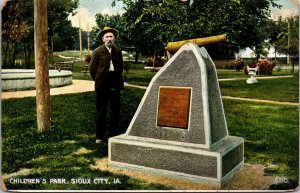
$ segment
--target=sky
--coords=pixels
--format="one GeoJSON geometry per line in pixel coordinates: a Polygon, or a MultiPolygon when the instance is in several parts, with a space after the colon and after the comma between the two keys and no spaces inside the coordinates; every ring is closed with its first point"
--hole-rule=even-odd
{"type": "MultiPolygon", "coordinates": [[[[80,4],[76,15],[74,16],[69,16],[69,18],[72,22],[73,26],[78,27],[81,27],[83,30],[88,31],[92,29],[92,27],[96,26],[95,17],[96,13],[108,14],[112,15],[117,13],[121,14],[125,12],[123,8],[123,6],[122,1],[116,1],[116,6],[112,8],[111,4],[113,0],[80,0],[80,4]],[[80,26],[79,25],[80,22],[80,26]]],[[[278,0],[277,3],[283,6],[282,7],[281,9],[272,9],[272,19],[276,19],[280,16],[287,17],[292,15],[296,15],[299,13],[299,9],[300,9],[296,4],[300,5],[300,0],[278,0]]]]}

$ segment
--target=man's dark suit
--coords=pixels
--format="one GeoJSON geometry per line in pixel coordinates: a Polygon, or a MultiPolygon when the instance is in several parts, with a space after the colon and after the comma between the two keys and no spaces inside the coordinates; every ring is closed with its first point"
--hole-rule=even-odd
{"type": "Polygon", "coordinates": [[[114,45],[112,46],[111,53],[108,50],[104,45],[94,50],[90,63],[90,73],[92,78],[95,82],[96,100],[97,115],[96,130],[96,139],[107,140],[106,131],[106,118],[108,106],[109,106],[111,111],[110,118],[111,123],[110,136],[120,134],[119,122],[120,114],[120,92],[124,87],[124,83],[122,75],[123,69],[123,62],[121,49],[114,45]],[[109,71],[110,63],[112,59],[114,71],[109,71]]]}

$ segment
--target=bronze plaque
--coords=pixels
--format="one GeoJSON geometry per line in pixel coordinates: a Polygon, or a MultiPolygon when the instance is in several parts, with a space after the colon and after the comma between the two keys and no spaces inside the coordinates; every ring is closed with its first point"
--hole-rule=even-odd
{"type": "Polygon", "coordinates": [[[191,88],[183,87],[160,87],[159,94],[158,112],[157,115],[157,124],[158,126],[162,126],[178,128],[186,129],[188,128],[189,114],[190,104],[191,88]]]}

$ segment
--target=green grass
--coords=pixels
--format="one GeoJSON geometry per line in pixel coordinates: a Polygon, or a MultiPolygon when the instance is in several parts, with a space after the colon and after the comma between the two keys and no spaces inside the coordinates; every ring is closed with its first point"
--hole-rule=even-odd
{"type": "Polygon", "coordinates": [[[138,63],[131,63],[130,65],[130,69],[128,73],[127,72],[126,77],[124,80],[129,83],[132,84],[143,86],[148,86],[150,81],[157,72],[152,71],[144,69],[145,65],[146,64],[138,63]]]}
{"type": "Polygon", "coordinates": [[[282,101],[291,102],[299,102],[299,76],[295,76],[291,78],[283,78],[263,80],[258,80],[258,84],[247,84],[245,80],[233,81],[220,81],[219,83],[222,95],[227,96],[231,96],[248,98],[252,98],[268,100],[282,101]]]}
{"type": "MultiPolygon", "coordinates": [[[[141,63],[130,63],[130,69],[126,75],[126,78],[125,75],[125,70],[124,73],[124,81],[129,82],[127,83],[143,86],[148,86],[148,85],[152,78],[157,72],[154,72],[149,70],[145,70],[144,68],[145,64],[141,63]]],[[[73,79],[86,80],[92,80],[90,75],[84,76],[85,75],[81,72],[84,65],[88,64],[87,63],[82,61],[79,61],[74,63],[73,74],[73,79]]]]}
{"type": "MultiPolygon", "coordinates": [[[[94,133],[95,97],[93,92],[56,96],[52,97],[52,128],[47,134],[38,134],[35,123],[36,114],[34,98],[4,100],[2,104],[3,115],[2,120],[3,151],[2,172],[7,174],[19,171],[23,168],[32,169],[30,173],[26,178],[41,178],[49,180],[51,178],[65,178],[69,180],[73,178],[117,178],[123,183],[107,186],[103,184],[82,185],[64,184],[66,185],[48,184],[28,185],[7,183],[8,189],[124,189],[168,189],[172,188],[154,184],[150,184],[132,179],[127,176],[114,174],[106,171],[97,171],[90,168],[99,159],[107,156],[107,146],[97,147],[94,143],[94,133]],[[78,150],[83,148],[87,150],[87,154],[75,154],[78,150]]],[[[298,146],[299,142],[298,121],[298,108],[281,105],[272,105],[259,103],[224,100],[224,107],[230,135],[245,137],[245,162],[253,164],[275,164],[278,168],[270,174],[287,176],[292,179],[298,179],[298,146]]],[[[122,94],[121,128],[125,131],[128,126],[133,115],[145,90],[139,89],[126,88],[122,94]]]]}
{"type": "MultiPolygon", "coordinates": [[[[155,184],[151,184],[132,179],[127,176],[114,174],[106,171],[93,170],[89,165],[94,165],[97,160],[107,156],[107,145],[96,146],[95,141],[95,127],[94,123],[95,109],[95,95],[92,91],[87,93],[56,96],[52,97],[52,126],[50,131],[45,134],[37,133],[35,121],[36,117],[35,106],[35,99],[33,98],[6,100],[2,102],[3,115],[2,122],[3,151],[2,170],[3,175],[16,172],[24,168],[32,169],[30,173],[26,178],[42,178],[48,180],[51,178],[64,178],[69,181],[73,178],[100,178],[119,179],[122,184],[91,184],[87,185],[69,184],[60,185],[47,183],[31,185],[29,184],[16,184],[6,183],[8,189],[89,189],[93,190],[110,189],[168,189],[172,188],[155,184]],[[75,154],[80,150],[86,150],[87,154],[75,154]]],[[[127,89],[123,91],[121,118],[121,128],[125,131],[135,111],[145,90],[133,89],[127,89]]]]}
{"type": "MultiPolygon", "coordinates": [[[[239,71],[238,71],[234,69],[217,69],[217,74],[219,79],[234,78],[245,78],[245,79],[250,77],[249,75],[245,74],[243,70],[239,71]]],[[[281,70],[279,71],[273,71],[271,76],[282,76],[291,75],[291,74],[290,70],[281,70]]],[[[265,75],[261,74],[259,74],[255,77],[265,77],[265,75]]],[[[297,70],[295,73],[296,74],[298,74],[297,70]]]]}
{"type": "Polygon", "coordinates": [[[225,113],[230,135],[240,136],[245,139],[245,162],[253,164],[273,164],[277,166],[277,170],[272,174],[283,176],[287,176],[297,181],[299,176],[299,127],[298,129],[299,122],[299,108],[285,105],[261,104],[263,103],[248,102],[232,100],[223,100],[224,104],[225,113]]]}
{"type": "MultiPolygon", "coordinates": [[[[54,189],[67,190],[100,190],[113,189],[144,190],[153,190],[174,189],[169,187],[137,180],[124,175],[115,174],[107,171],[94,170],[90,166],[95,164],[99,159],[107,157],[107,145],[96,146],[95,141],[95,92],[52,96],[51,100],[52,106],[52,125],[50,131],[44,134],[37,133],[36,124],[36,105],[35,98],[14,99],[2,100],[2,174],[11,174],[25,168],[30,170],[29,174],[22,176],[18,175],[14,178],[41,178],[49,180],[51,178],[64,178],[68,181],[73,178],[96,178],[119,179],[122,184],[91,184],[87,185],[73,184],[12,184],[6,181],[7,189],[39,189],[50,190],[54,189]],[[78,154],[82,150],[86,153],[78,154]]],[[[287,176],[291,179],[298,181],[299,175],[299,108],[296,106],[268,104],[224,99],[223,101],[227,123],[230,135],[240,136],[245,139],[245,162],[252,164],[274,165],[274,167],[266,169],[267,175],[287,176]]],[[[268,80],[259,80],[258,84],[247,85],[244,81],[236,81],[220,82],[221,94],[226,95],[242,97],[294,102],[298,102],[298,76],[294,77],[268,80]]],[[[136,110],[145,90],[126,87],[122,92],[121,111],[121,128],[125,132],[136,110]]],[[[144,64],[131,64],[131,68],[125,81],[134,84],[147,86],[156,72],[144,71],[144,64]]],[[[74,79],[85,79],[90,80],[90,76],[84,77],[80,72],[85,62],[76,62],[74,66],[74,79]]],[[[226,77],[237,77],[244,73],[233,71],[223,70],[217,74],[226,77]]]]}
{"type": "Polygon", "coordinates": [[[88,74],[84,76],[84,73],[80,71],[84,70],[83,69],[84,65],[85,65],[89,64],[83,61],[78,61],[74,63],[73,68],[73,79],[84,80],[92,80],[91,76],[90,75],[88,70],[88,74]]]}

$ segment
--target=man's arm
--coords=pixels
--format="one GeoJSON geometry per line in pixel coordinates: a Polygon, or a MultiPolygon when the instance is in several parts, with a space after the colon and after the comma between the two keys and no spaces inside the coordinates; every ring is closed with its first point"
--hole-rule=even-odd
{"type": "Polygon", "coordinates": [[[121,60],[120,64],[120,68],[121,74],[122,74],[124,66],[123,58],[121,49],[119,52],[120,62],[121,60]]]}
{"type": "Polygon", "coordinates": [[[98,56],[97,51],[94,51],[91,58],[90,65],[90,74],[93,80],[95,80],[95,78],[97,70],[98,60],[98,56]]]}

